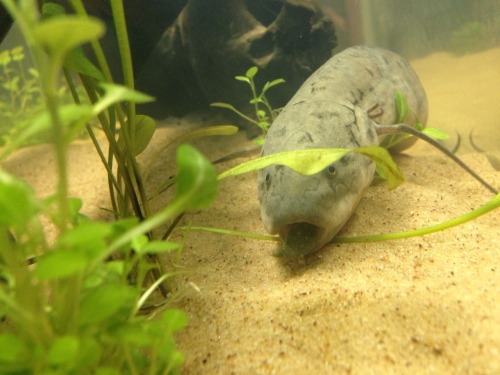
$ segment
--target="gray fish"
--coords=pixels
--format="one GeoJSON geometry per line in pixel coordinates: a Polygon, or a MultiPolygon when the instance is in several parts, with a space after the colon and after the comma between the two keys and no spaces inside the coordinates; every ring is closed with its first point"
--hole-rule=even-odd
{"type": "MultiPolygon", "coordinates": [[[[366,46],[355,46],[334,56],[309,77],[275,120],[268,133],[262,149],[262,156],[293,150],[316,148],[356,148],[360,146],[378,145],[387,131],[387,125],[397,124],[398,116],[395,104],[395,95],[398,91],[404,96],[412,111],[405,123],[413,126],[417,119],[425,126],[428,111],[426,94],[416,73],[405,59],[394,53],[378,48],[366,46]],[[384,131],[378,124],[386,126],[384,131]]],[[[271,166],[259,171],[258,186],[262,220],[267,231],[272,234],[279,234],[285,243],[277,255],[293,257],[314,252],[320,249],[336,235],[353,213],[364,192],[371,183],[374,176],[375,164],[361,155],[352,153],[345,156],[321,172],[311,176],[304,176],[282,165],[271,166]]],[[[413,140],[402,147],[408,147],[413,140]]]]}

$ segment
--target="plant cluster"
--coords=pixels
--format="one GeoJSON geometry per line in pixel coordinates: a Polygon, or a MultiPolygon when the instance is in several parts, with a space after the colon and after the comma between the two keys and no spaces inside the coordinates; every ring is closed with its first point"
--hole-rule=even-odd
{"type": "Polygon", "coordinates": [[[244,119],[260,128],[262,133],[262,135],[255,141],[258,145],[262,144],[269,128],[279,112],[280,111],[272,108],[266,96],[266,92],[271,88],[277,85],[285,82],[285,80],[281,78],[266,82],[259,94],[257,90],[254,78],[258,72],[258,66],[253,66],[247,70],[244,76],[236,76],[235,79],[242,82],[246,83],[249,87],[251,91],[251,98],[248,102],[254,107],[255,118],[251,118],[230,104],[221,102],[212,103],[211,106],[216,107],[229,109],[244,119]]]}
{"type": "MultiPolygon", "coordinates": [[[[160,289],[166,298],[164,283],[176,270],[164,271],[157,259],[157,254],[178,250],[182,246],[159,236],[154,229],[172,222],[186,211],[202,209],[208,206],[218,191],[214,167],[190,145],[179,145],[177,156],[176,192],[170,203],[158,212],[151,212],[144,186],[144,175],[136,157],[147,148],[156,126],[153,119],[135,113],[135,103],[153,99],[134,90],[132,69],[122,0],[110,0],[122,60],[125,86],[114,84],[98,39],[104,32],[103,22],[87,16],[82,0],[70,0],[75,14],[66,16],[61,6],[45,1],[40,14],[35,0],[0,0],[19,26],[32,55],[36,67],[25,80],[11,76],[4,81],[8,93],[15,94],[9,107],[13,114],[22,105],[29,109],[43,103],[39,111],[20,128],[17,141],[1,151],[3,157],[29,139],[45,133],[54,150],[58,177],[56,191],[45,199],[36,198],[32,188],[18,178],[0,169],[0,373],[25,374],[168,374],[177,372],[184,358],[176,349],[173,334],[187,323],[184,313],[176,309],[154,310],[155,317],[141,314],[154,291],[160,289]],[[82,201],[68,196],[68,145],[82,129],[86,129],[108,173],[111,208],[115,222],[92,221],[80,213],[82,201]],[[97,117],[109,145],[107,150],[100,147],[91,123],[97,117]],[[98,62],[97,67],[85,57],[81,48],[84,43],[90,43],[98,62]],[[59,87],[61,75],[65,78],[74,103],[67,103],[59,87]],[[47,236],[47,221],[55,227],[56,238],[47,236]],[[84,88],[86,97],[82,96],[75,83],[76,73],[84,88]]],[[[22,50],[16,49],[3,55],[3,66],[10,69],[8,60],[20,62],[23,58],[22,50]]]]}

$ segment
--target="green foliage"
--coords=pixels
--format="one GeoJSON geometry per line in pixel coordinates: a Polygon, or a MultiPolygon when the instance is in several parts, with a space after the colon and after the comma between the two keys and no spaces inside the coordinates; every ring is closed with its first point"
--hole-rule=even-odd
{"type": "MultiPolygon", "coordinates": [[[[178,310],[165,310],[158,319],[152,320],[137,314],[144,301],[146,275],[151,266],[147,258],[148,254],[168,252],[180,247],[176,243],[150,240],[146,233],[184,210],[205,208],[213,199],[216,192],[215,169],[192,147],[184,145],[178,151],[179,185],[174,202],[152,217],[137,225],[137,221],[128,219],[109,223],[90,221],[74,209],[71,216],[72,225],[51,245],[47,239],[40,220],[42,215],[57,223],[59,219],[52,199],[38,200],[30,187],[20,180],[0,170],[0,197],[11,197],[0,201],[0,273],[4,281],[0,286],[0,316],[8,320],[8,325],[2,323],[0,337],[0,373],[22,373],[93,374],[111,367],[117,374],[168,373],[182,365],[183,355],[176,350],[173,334],[186,325],[186,316],[178,310]],[[135,267],[141,276],[130,282],[128,273],[135,267]],[[26,261],[36,256],[36,268],[29,268],[26,261]],[[107,258],[117,259],[106,263],[107,258]],[[130,248],[137,250],[131,255],[130,248]]],[[[81,206],[78,201],[73,201],[73,207],[81,206]]]]}
{"type": "Polygon", "coordinates": [[[377,146],[371,146],[352,149],[336,149],[332,148],[328,149],[309,149],[290,151],[269,155],[243,163],[224,172],[217,177],[220,179],[264,168],[275,164],[284,165],[303,175],[310,175],[318,173],[323,170],[332,163],[340,159],[348,153],[353,152],[361,154],[371,159],[384,171],[387,176],[388,185],[390,189],[397,187],[404,181],[404,179],[398,167],[388,152],[384,148],[377,146]]]}
{"type": "Polygon", "coordinates": [[[12,49],[0,52],[0,141],[1,145],[5,145],[10,139],[15,139],[17,134],[24,128],[33,117],[43,109],[43,103],[38,82],[38,71],[33,68],[27,68],[25,64],[25,54],[22,45],[12,49]]]}
{"type": "MultiPolygon", "coordinates": [[[[407,123],[408,118],[411,116],[415,116],[415,122],[412,126],[419,131],[435,139],[447,139],[448,135],[437,129],[424,126],[414,111],[409,106],[404,95],[400,92],[395,92],[395,103],[397,116],[397,123],[407,123]]],[[[393,147],[402,141],[412,136],[404,133],[399,133],[397,134],[387,134],[380,144],[380,146],[389,149],[393,147]]]]}
{"type": "Polygon", "coordinates": [[[252,97],[248,102],[254,106],[255,117],[254,119],[246,115],[230,104],[221,102],[211,103],[211,106],[229,109],[241,117],[255,125],[256,125],[262,130],[262,136],[257,139],[257,144],[262,144],[267,133],[268,129],[277,116],[277,111],[272,108],[266,96],[266,92],[272,87],[285,82],[285,79],[279,78],[266,83],[258,95],[255,83],[254,78],[258,72],[258,67],[254,66],[246,71],[245,76],[236,76],[235,79],[248,84],[251,91],[252,97]]]}
{"type": "Polygon", "coordinates": [[[202,209],[209,205],[218,191],[215,168],[198,152],[189,145],[179,145],[177,156],[177,189],[173,200],[158,212],[151,212],[145,190],[142,169],[135,157],[147,149],[157,126],[151,117],[135,114],[135,103],[154,99],[134,90],[131,61],[122,1],[110,0],[123,65],[125,86],[114,84],[98,39],[104,32],[103,22],[87,16],[82,0],[71,0],[75,15],[65,15],[61,6],[45,1],[40,16],[37,1],[0,0],[19,26],[33,57],[37,70],[31,70],[32,81],[23,80],[22,73],[13,74],[12,65],[25,57],[21,48],[0,54],[4,77],[0,82],[13,99],[4,105],[12,111],[27,112],[36,107],[22,126],[15,127],[17,136],[5,144],[0,159],[41,133],[52,143],[55,153],[58,178],[57,189],[48,199],[38,199],[29,185],[0,169],[0,318],[5,321],[0,324],[0,373],[35,374],[174,374],[183,362],[183,355],[177,351],[173,334],[186,325],[186,316],[179,310],[157,311],[155,319],[139,314],[152,293],[158,289],[167,297],[163,281],[176,271],[165,272],[155,256],[178,250],[181,244],[157,239],[156,228],[171,223],[185,211],[202,209]],[[82,201],[68,197],[67,164],[67,149],[70,142],[83,129],[87,130],[108,173],[110,196],[115,222],[93,222],[80,213],[82,201]],[[97,118],[110,146],[106,151],[102,149],[90,124],[97,118]],[[66,103],[65,91],[59,89],[59,79],[64,73],[74,104],[66,103]],[[82,52],[82,43],[90,43],[98,62],[96,67],[82,52]],[[46,235],[47,219],[55,227],[56,237],[48,239],[46,235]],[[75,83],[75,72],[79,74],[84,94],[75,83]]]}

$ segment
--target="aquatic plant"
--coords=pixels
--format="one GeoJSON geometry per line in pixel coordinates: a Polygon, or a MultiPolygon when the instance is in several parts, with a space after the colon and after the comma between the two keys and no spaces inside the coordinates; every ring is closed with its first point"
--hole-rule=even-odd
{"type": "Polygon", "coordinates": [[[156,213],[150,210],[144,186],[144,177],[136,157],[147,148],[156,127],[154,119],[135,113],[135,104],[153,99],[135,90],[123,6],[120,0],[110,1],[123,66],[125,86],[114,84],[98,38],[105,32],[101,20],[88,17],[81,0],[71,0],[75,15],[65,15],[60,5],[44,2],[40,15],[36,0],[0,0],[20,28],[34,59],[43,107],[23,129],[24,136],[36,136],[45,132],[55,152],[57,175],[57,190],[46,199],[38,199],[30,186],[16,177],[0,169],[0,318],[0,373],[107,374],[176,374],[184,356],[176,350],[173,334],[187,323],[184,313],[174,309],[162,311],[152,308],[155,318],[141,314],[149,308],[151,294],[159,289],[166,298],[165,280],[175,274],[175,270],[164,271],[155,256],[180,249],[181,244],[161,240],[154,230],[165,223],[171,223],[185,211],[206,208],[217,193],[216,173],[212,165],[190,145],[180,145],[177,152],[176,192],[170,203],[156,213]],[[113,222],[92,221],[80,213],[81,200],[68,197],[68,145],[82,129],[86,129],[108,173],[113,222]],[[102,150],[90,122],[97,117],[109,144],[108,150],[102,150]],[[58,88],[61,71],[65,77],[75,103],[65,103],[58,88]],[[86,58],[81,49],[83,43],[90,43],[98,60],[98,68],[86,58]],[[73,78],[77,72],[89,99],[83,100],[73,78]],[[55,227],[56,239],[48,238],[46,228],[50,223],[55,227]]]}
{"type": "Polygon", "coordinates": [[[255,140],[258,145],[262,144],[269,128],[279,112],[279,110],[273,109],[266,96],[266,92],[271,88],[285,82],[285,80],[281,78],[266,82],[259,94],[256,87],[254,78],[258,72],[258,66],[253,66],[247,70],[244,76],[236,76],[235,79],[242,82],[246,83],[249,87],[251,91],[251,96],[249,103],[254,107],[255,118],[251,118],[236,108],[232,105],[228,103],[219,102],[211,103],[211,106],[216,107],[229,109],[244,119],[260,128],[262,133],[261,136],[255,140]]]}

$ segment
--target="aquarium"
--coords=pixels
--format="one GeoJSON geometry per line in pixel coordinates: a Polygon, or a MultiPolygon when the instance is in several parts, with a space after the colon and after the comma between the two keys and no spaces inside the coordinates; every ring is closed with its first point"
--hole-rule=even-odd
{"type": "Polygon", "coordinates": [[[500,89],[500,2],[492,0],[397,1],[393,0],[130,0],[50,2],[0,0],[0,319],[0,373],[176,374],[499,373],[500,336],[500,209],[500,89]]]}

